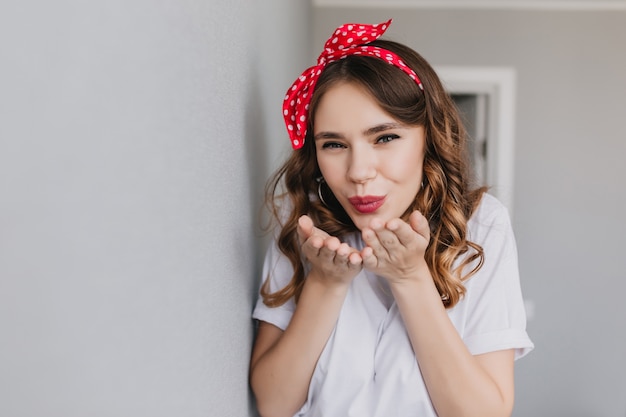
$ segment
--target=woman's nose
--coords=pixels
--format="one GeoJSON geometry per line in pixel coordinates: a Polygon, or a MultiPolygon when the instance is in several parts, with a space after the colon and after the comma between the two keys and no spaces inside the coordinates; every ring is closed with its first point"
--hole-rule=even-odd
{"type": "Polygon", "coordinates": [[[369,149],[355,147],[351,149],[349,165],[347,175],[349,180],[356,183],[362,183],[368,181],[376,176],[376,162],[374,153],[369,149]]]}

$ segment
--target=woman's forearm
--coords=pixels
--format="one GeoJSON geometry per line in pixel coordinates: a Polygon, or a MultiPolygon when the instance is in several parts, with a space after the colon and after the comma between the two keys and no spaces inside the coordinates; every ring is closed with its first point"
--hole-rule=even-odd
{"type": "Polygon", "coordinates": [[[253,358],[251,369],[251,385],[257,401],[257,408],[263,417],[291,417],[301,408],[307,398],[309,384],[319,357],[335,325],[348,289],[348,284],[329,286],[309,276],[306,281],[294,314],[288,327],[269,349],[253,358]]]}
{"type": "Polygon", "coordinates": [[[513,403],[513,354],[499,355],[497,359],[497,375],[493,374],[494,369],[485,369],[480,360],[469,352],[447,314],[434,283],[428,280],[393,283],[392,288],[398,306],[406,326],[413,348],[434,407],[440,417],[506,417],[511,415],[513,403]]]}

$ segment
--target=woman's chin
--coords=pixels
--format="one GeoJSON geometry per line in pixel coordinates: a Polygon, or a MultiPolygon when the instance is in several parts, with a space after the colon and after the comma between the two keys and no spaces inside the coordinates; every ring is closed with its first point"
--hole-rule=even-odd
{"type": "Polygon", "coordinates": [[[362,230],[370,227],[370,224],[373,219],[376,218],[384,222],[388,220],[384,216],[378,215],[375,213],[364,215],[366,214],[351,214],[350,217],[355,225],[359,230],[362,230]]]}

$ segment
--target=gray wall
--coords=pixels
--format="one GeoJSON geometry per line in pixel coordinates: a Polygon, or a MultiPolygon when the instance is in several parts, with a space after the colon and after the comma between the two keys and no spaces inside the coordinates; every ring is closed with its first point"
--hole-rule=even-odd
{"type": "Polygon", "coordinates": [[[536,350],[517,364],[517,417],[626,417],[626,304],[623,300],[626,292],[626,263],[624,237],[626,233],[626,189],[623,182],[626,177],[626,134],[624,129],[626,86],[626,11],[595,12],[430,10],[317,8],[314,13],[314,40],[318,50],[335,27],[345,22],[377,23],[393,17],[394,22],[388,32],[389,37],[409,43],[436,65],[513,66],[518,73],[514,207],[514,227],[517,235],[524,296],[535,305],[534,317],[527,329],[536,344],[536,350]]]}
{"type": "Polygon", "coordinates": [[[262,237],[258,231],[259,188],[288,137],[280,130],[282,95],[303,64],[298,61],[308,40],[308,2],[188,0],[29,1],[11,0],[0,3],[0,416],[109,416],[251,416],[247,376],[253,330],[250,315],[257,284],[262,237]]]}

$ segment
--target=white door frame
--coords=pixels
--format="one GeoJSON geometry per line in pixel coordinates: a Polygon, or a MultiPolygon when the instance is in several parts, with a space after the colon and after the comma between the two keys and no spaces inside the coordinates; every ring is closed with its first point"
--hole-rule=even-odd
{"type": "Polygon", "coordinates": [[[452,94],[486,94],[489,101],[487,119],[487,163],[486,182],[491,188],[490,192],[494,194],[508,209],[511,216],[513,215],[514,153],[516,83],[516,72],[514,68],[508,67],[475,67],[453,66],[440,66],[435,68],[445,87],[452,94]]]}

